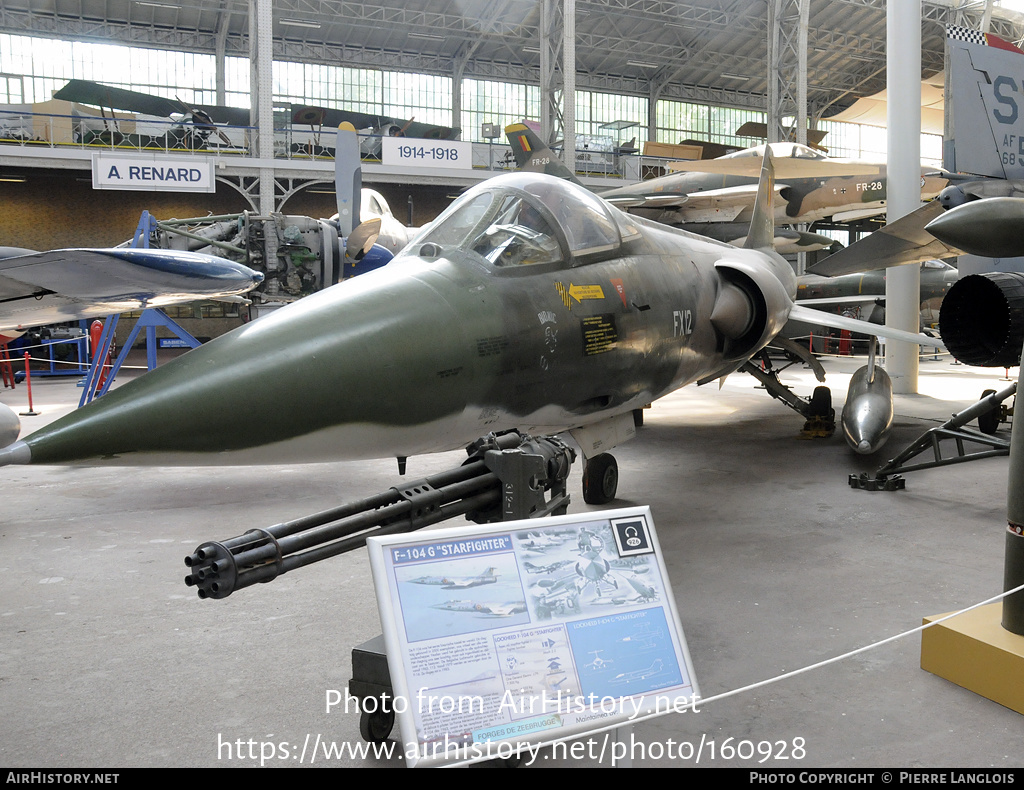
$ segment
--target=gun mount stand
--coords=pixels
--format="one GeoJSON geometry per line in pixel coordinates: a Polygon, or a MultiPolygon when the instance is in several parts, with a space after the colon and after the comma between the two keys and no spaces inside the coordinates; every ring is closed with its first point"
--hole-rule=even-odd
{"type": "Polygon", "coordinates": [[[965,462],[983,458],[1010,455],[1010,440],[993,435],[1000,421],[1012,413],[1013,409],[1002,405],[1004,401],[1016,394],[1016,382],[998,392],[989,389],[980,400],[952,417],[940,426],[928,430],[895,457],[879,468],[873,476],[866,473],[848,475],[849,485],[854,488],[871,491],[891,491],[905,489],[905,480],[901,475],[907,472],[965,462]],[[956,455],[943,457],[941,443],[944,439],[955,441],[956,455]],[[930,448],[934,451],[934,460],[910,464],[906,463],[930,448]],[[977,419],[981,432],[963,427],[973,419],[977,419]],[[968,450],[964,443],[972,443],[989,449],[968,450]]]}
{"type": "MultiPolygon", "coordinates": [[[[760,354],[764,369],[748,361],[738,369],[757,378],[772,397],[778,399],[805,418],[805,422],[800,435],[806,438],[827,438],[832,436],[835,430],[835,413],[831,403],[831,390],[825,386],[816,386],[810,400],[799,397],[779,379],[779,372],[796,363],[790,363],[777,371],[766,351],[760,354]]],[[[819,374],[820,364],[815,361],[812,367],[819,382],[824,379],[823,371],[819,374]]]]}
{"type": "MultiPolygon", "coordinates": [[[[281,574],[364,546],[368,536],[410,532],[461,515],[478,524],[565,514],[569,503],[566,482],[576,452],[557,437],[533,438],[512,432],[480,438],[466,449],[470,457],[459,467],[380,493],[372,497],[262,529],[254,529],[223,542],[205,542],[184,560],[190,571],[184,583],[196,587],[200,599],[220,599],[253,584],[270,582],[281,574]]],[[[353,676],[348,692],[360,699],[360,733],[365,740],[376,744],[387,739],[394,725],[393,694],[382,635],[352,649],[353,676]]]]}

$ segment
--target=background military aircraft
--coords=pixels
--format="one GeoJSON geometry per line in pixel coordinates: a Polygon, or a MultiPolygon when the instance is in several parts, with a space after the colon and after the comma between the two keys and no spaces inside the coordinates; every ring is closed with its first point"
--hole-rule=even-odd
{"type": "MultiPolygon", "coordinates": [[[[602,504],[616,496],[617,468],[607,449],[635,435],[634,411],[687,383],[711,381],[739,369],[780,332],[787,319],[814,312],[794,304],[796,281],[791,265],[771,250],[773,229],[771,157],[767,154],[747,247],[740,249],[623,213],[577,184],[536,173],[502,175],[469,189],[387,266],[305,298],[190,352],[0,451],[0,463],[247,463],[413,455],[462,447],[484,434],[516,428],[536,435],[570,432],[585,455],[585,499],[602,504]],[[303,409],[277,407],[300,401],[303,409]]],[[[886,334],[917,343],[919,336],[886,329],[886,334]]],[[[843,319],[863,331],[876,331],[870,324],[843,319]]]]}
{"type": "Polygon", "coordinates": [[[411,579],[410,582],[423,585],[440,586],[444,589],[461,589],[497,583],[497,568],[489,567],[478,575],[467,577],[427,576],[411,579]]]}
{"type": "MultiPolygon", "coordinates": [[[[848,315],[881,325],[885,323],[885,287],[886,277],[884,269],[829,277],[808,273],[798,277],[797,301],[805,306],[848,315]]],[[[938,321],[941,303],[946,293],[959,280],[959,272],[955,267],[938,260],[928,260],[920,263],[921,321],[923,327],[934,326],[938,321]]],[[[789,326],[786,334],[791,335],[789,326]]]]}
{"type": "MultiPolygon", "coordinates": [[[[742,245],[752,213],[758,182],[758,173],[766,146],[757,146],[710,160],[674,163],[679,172],[602,192],[601,196],[618,207],[653,220],[742,245]]],[[[770,147],[778,179],[773,194],[774,218],[777,225],[808,223],[828,217],[841,222],[885,213],[886,181],[884,165],[827,158],[824,154],[795,143],[771,143],[770,147]]],[[[520,123],[506,129],[519,168],[569,178],[576,178],[530,129],[520,123]]],[[[835,242],[825,236],[789,231],[795,237],[792,249],[783,249],[783,239],[777,240],[776,250],[785,253],[830,248],[835,242]]],[[[936,197],[954,176],[938,168],[922,167],[922,201],[936,197]]]]}
{"type": "MultiPolygon", "coordinates": [[[[846,221],[884,214],[886,206],[886,168],[880,164],[828,158],[822,153],[796,143],[768,143],[777,166],[775,222],[791,224],[808,223],[829,217],[836,221],[846,221]]],[[[758,146],[712,160],[675,163],[678,172],[610,191],[602,196],[616,204],[634,210],[655,210],[673,213],[683,222],[746,221],[750,218],[752,192],[756,187],[756,167],[766,146],[758,146]]],[[[923,202],[935,197],[956,177],[940,168],[921,166],[921,194],[923,202]]]]}
{"type": "MultiPolygon", "coordinates": [[[[758,138],[767,142],[768,134],[767,124],[749,120],[736,129],[735,136],[742,137],[758,138]]],[[[821,145],[828,132],[816,129],[806,129],[806,141],[810,148],[827,153],[828,149],[821,145]]],[[[792,142],[797,142],[797,127],[788,127],[785,129],[786,139],[792,142]]]]}
{"type": "Polygon", "coordinates": [[[508,617],[518,614],[526,613],[527,609],[525,601],[495,602],[479,602],[464,600],[451,600],[443,603],[431,605],[434,608],[449,611],[464,612],[496,617],[508,617]]]}
{"type": "MultiPolygon", "coordinates": [[[[347,122],[366,135],[360,143],[360,150],[363,155],[374,157],[380,156],[382,146],[380,138],[384,136],[396,136],[427,139],[456,140],[462,132],[460,128],[443,126],[373,114],[361,113],[317,106],[291,104],[290,108],[292,121],[296,125],[309,125],[314,136],[314,145],[324,127],[331,130],[347,122]]],[[[319,150],[324,154],[330,156],[334,155],[334,150],[327,147],[319,150]]],[[[292,148],[301,151],[301,146],[292,148]]]]}
{"type": "MultiPolygon", "coordinates": [[[[54,98],[97,107],[105,114],[106,110],[122,110],[175,121],[166,133],[145,139],[140,136],[118,133],[113,116],[110,125],[103,133],[91,133],[108,144],[126,141],[146,148],[148,144],[178,148],[196,149],[206,147],[210,137],[215,134],[226,144],[233,144],[223,127],[249,127],[251,122],[249,109],[216,105],[193,105],[176,98],[172,99],[85,80],[73,79],[53,94],[54,98]]],[[[326,126],[331,132],[345,121],[369,135],[398,135],[417,138],[440,139],[457,139],[460,129],[379,115],[305,105],[292,104],[288,106],[292,123],[298,126],[309,125],[314,135],[312,146],[298,142],[292,144],[293,152],[333,156],[334,148],[318,146],[320,130],[326,126]]],[[[370,154],[379,153],[381,141],[365,141],[370,148],[363,152],[370,154]]],[[[235,144],[242,145],[245,141],[236,135],[235,144]]]]}
{"type": "Polygon", "coordinates": [[[39,252],[18,248],[0,248],[0,342],[8,342],[30,327],[109,315],[125,311],[164,306],[202,299],[228,298],[246,293],[263,281],[263,275],[235,262],[193,252],[126,248],[102,249],[74,249],[39,252]]]}
{"type": "MultiPolygon", "coordinates": [[[[939,194],[939,203],[947,210],[975,201],[986,201],[990,198],[1024,198],[1024,148],[1021,144],[1024,122],[1021,116],[1018,89],[1024,70],[1024,59],[1019,49],[994,37],[977,38],[951,26],[948,31],[949,71],[949,102],[947,107],[951,130],[946,151],[959,171],[972,174],[978,179],[949,185],[939,194]]],[[[990,204],[988,209],[963,212],[950,219],[937,220],[928,230],[938,229],[934,235],[944,239],[945,227],[957,238],[970,239],[971,246],[1015,248],[1012,241],[1000,231],[1009,204],[990,204]],[[984,224],[968,227],[967,216],[984,224]],[[1001,244],[1000,237],[1010,241],[1008,245],[1001,244]]]]}
{"type": "Polygon", "coordinates": [[[102,132],[87,132],[83,137],[83,142],[88,143],[94,140],[116,145],[125,142],[144,148],[153,146],[190,149],[205,148],[211,136],[215,134],[225,144],[232,144],[221,125],[244,127],[250,124],[249,110],[211,105],[191,105],[176,98],[170,99],[85,80],[73,79],[52,95],[56,99],[98,107],[106,120],[106,110],[111,110],[111,118],[102,132]],[[120,132],[118,126],[118,119],[114,118],[113,110],[122,110],[175,121],[165,132],[153,135],[120,132]]]}

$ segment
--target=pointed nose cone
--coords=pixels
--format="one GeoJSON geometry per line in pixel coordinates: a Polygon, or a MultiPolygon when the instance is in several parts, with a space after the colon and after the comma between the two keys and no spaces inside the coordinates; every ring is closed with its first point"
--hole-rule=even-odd
{"type": "MultiPolygon", "coordinates": [[[[443,294],[451,280],[423,275],[394,277],[387,267],[306,298],[209,343],[108,393],[102,398],[23,439],[33,463],[64,463],[101,458],[127,463],[271,463],[410,455],[445,448],[424,446],[457,422],[473,392],[475,348],[466,343],[457,313],[443,294]]],[[[25,449],[8,462],[24,462],[25,449]]],[[[452,448],[460,445],[461,437],[452,433],[452,448]]]]}

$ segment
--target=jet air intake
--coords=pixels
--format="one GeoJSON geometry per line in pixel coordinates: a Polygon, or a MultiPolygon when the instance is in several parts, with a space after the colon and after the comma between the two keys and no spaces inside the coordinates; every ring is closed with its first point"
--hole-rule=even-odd
{"type": "Polygon", "coordinates": [[[1024,343],[1024,273],[1000,272],[972,275],[962,278],[951,288],[944,298],[940,312],[939,327],[942,339],[950,353],[959,361],[969,365],[989,367],[1012,367],[1019,364],[1024,343]]]}
{"type": "Polygon", "coordinates": [[[710,320],[717,332],[725,339],[724,355],[729,359],[742,359],[750,356],[769,342],[782,328],[786,322],[792,301],[783,284],[773,275],[762,267],[753,266],[744,261],[723,261],[716,264],[716,269],[722,280],[710,320]]]}

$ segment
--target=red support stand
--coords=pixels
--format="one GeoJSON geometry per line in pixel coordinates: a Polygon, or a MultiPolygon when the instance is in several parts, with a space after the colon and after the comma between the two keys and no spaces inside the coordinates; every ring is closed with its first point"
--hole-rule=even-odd
{"type": "Polygon", "coordinates": [[[851,334],[849,330],[842,329],[841,332],[839,342],[839,352],[840,356],[848,356],[852,355],[851,344],[851,334]]]}
{"type": "Polygon", "coordinates": [[[7,343],[0,343],[0,376],[2,379],[4,388],[15,389],[15,380],[7,343]]]}
{"type": "Polygon", "coordinates": [[[28,411],[19,413],[22,416],[38,416],[38,412],[34,411],[33,405],[31,381],[30,361],[31,361],[30,353],[26,351],[24,354],[25,366],[25,380],[27,388],[28,402],[28,411]]]}
{"type": "MultiPolygon", "coordinates": [[[[94,366],[100,363],[99,357],[102,343],[101,340],[104,328],[104,323],[99,320],[94,320],[90,326],[90,345],[93,350],[92,363],[94,366]]],[[[107,381],[108,375],[112,367],[111,359],[111,355],[113,347],[113,341],[107,346],[106,357],[102,362],[101,373],[97,383],[95,393],[103,390],[107,381]]]]}

